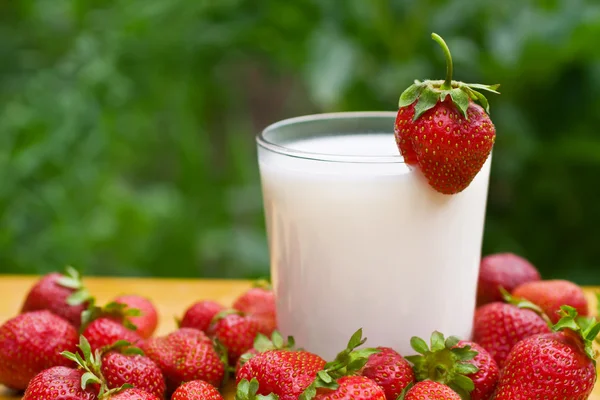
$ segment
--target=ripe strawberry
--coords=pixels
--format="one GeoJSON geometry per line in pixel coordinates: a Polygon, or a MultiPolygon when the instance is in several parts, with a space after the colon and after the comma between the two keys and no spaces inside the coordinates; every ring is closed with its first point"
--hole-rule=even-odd
{"type": "Polygon", "coordinates": [[[482,306],[475,311],[472,339],[487,351],[494,359],[500,368],[502,368],[506,358],[512,347],[522,340],[533,335],[541,333],[549,333],[550,329],[547,322],[535,311],[531,309],[536,307],[522,302],[518,305],[499,302],[495,302],[482,306]]]}
{"type": "Polygon", "coordinates": [[[209,335],[216,338],[227,350],[230,364],[234,366],[239,357],[253,347],[254,340],[259,332],[259,324],[250,316],[241,315],[231,310],[227,310],[216,315],[209,329],[209,335]]]}
{"type": "Polygon", "coordinates": [[[22,400],[95,400],[97,397],[97,392],[91,387],[87,387],[82,389],[81,384],[84,371],[61,366],[57,366],[45,370],[36,375],[31,381],[26,390],[22,400]]]}
{"type": "Polygon", "coordinates": [[[128,321],[136,327],[136,331],[141,337],[145,339],[152,336],[158,325],[158,314],[156,309],[152,302],[148,299],[137,295],[125,295],[117,297],[114,301],[115,303],[122,304],[126,306],[125,310],[130,310],[132,309],[139,310],[140,316],[132,316],[126,317],[128,321]]]}
{"type": "Polygon", "coordinates": [[[526,299],[537,305],[549,316],[551,321],[555,324],[560,318],[559,312],[561,306],[566,305],[570,306],[576,309],[579,315],[583,316],[587,316],[589,312],[587,300],[583,291],[579,286],[571,282],[564,280],[545,280],[547,281],[532,282],[524,283],[513,290],[512,294],[514,297],[526,299]]]}
{"type": "Polygon", "coordinates": [[[120,323],[108,317],[102,317],[89,323],[83,332],[83,334],[89,342],[93,351],[111,345],[120,340],[126,341],[136,346],[141,346],[143,343],[143,339],[134,331],[127,328],[120,323]]]}
{"type": "Polygon", "coordinates": [[[369,378],[362,376],[345,376],[338,379],[338,388],[334,390],[323,388],[318,390],[314,400],[386,400],[386,395],[383,389],[379,385],[369,378]]]}
{"type": "Polygon", "coordinates": [[[379,347],[380,352],[370,356],[365,366],[361,372],[362,375],[374,381],[384,389],[387,400],[396,400],[401,392],[410,384],[414,383],[415,377],[411,366],[401,355],[391,348],[383,347],[379,347]]]}
{"type": "Polygon", "coordinates": [[[86,308],[90,299],[90,295],[83,285],[79,272],[71,267],[67,267],[65,274],[53,273],[48,274],[41,278],[30,290],[22,306],[21,313],[39,310],[48,310],[59,316],[65,318],[77,328],[81,325],[81,314],[86,308]]]}
{"type": "Polygon", "coordinates": [[[272,393],[276,394],[280,400],[297,400],[299,395],[315,380],[316,374],[325,367],[326,361],[317,355],[303,350],[292,351],[286,350],[269,350],[255,356],[242,366],[236,377],[238,384],[243,380],[258,379],[259,385],[258,394],[265,395],[272,393]]]}
{"type": "Polygon", "coordinates": [[[443,384],[433,381],[426,381],[428,380],[419,382],[412,387],[401,397],[398,399],[405,400],[461,400],[461,397],[449,387],[443,384]]]}
{"type": "Polygon", "coordinates": [[[250,289],[237,298],[232,307],[246,314],[254,316],[259,323],[261,333],[267,336],[271,335],[277,326],[276,315],[276,309],[275,296],[269,283],[264,281],[259,281],[255,283],[254,287],[250,289]]]}
{"type": "Polygon", "coordinates": [[[217,314],[225,309],[225,307],[215,301],[206,300],[195,303],[187,309],[179,325],[182,328],[194,328],[206,332],[210,325],[212,320],[217,314]]]}
{"type": "Polygon", "coordinates": [[[553,333],[535,335],[523,340],[514,346],[506,360],[494,398],[496,400],[540,399],[553,400],[587,400],[593,389],[596,379],[595,358],[596,354],[592,347],[592,343],[600,330],[600,323],[594,319],[590,319],[578,317],[576,309],[564,305],[561,309],[561,320],[553,326],[553,333]]]}
{"type": "Polygon", "coordinates": [[[167,386],[168,392],[172,392],[183,382],[195,380],[203,380],[215,386],[219,386],[224,376],[225,370],[224,364],[217,352],[213,347],[212,341],[201,331],[191,328],[182,328],[166,336],[149,339],[142,347],[147,356],[157,363],[167,380],[167,386]]]}
{"type": "Polygon", "coordinates": [[[139,389],[133,388],[129,388],[117,393],[110,396],[110,400],[162,400],[163,398],[139,389]]]}
{"type": "MultiPolygon", "coordinates": [[[[312,399],[318,394],[318,390],[322,388],[337,390],[340,386],[337,380],[347,375],[354,374],[364,367],[370,355],[374,354],[378,350],[368,348],[359,350],[354,350],[367,340],[362,338],[362,329],[353,335],[348,343],[347,348],[338,354],[334,361],[327,363],[318,355],[302,350],[295,351],[283,350],[268,350],[249,359],[240,369],[236,378],[239,386],[242,381],[252,382],[255,377],[258,382],[259,386],[256,392],[261,395],[268,395],[272,393],[278,396],[280,400],[312,399]]],[[[252,385],[245,385],[247,390],[252,389],[252,385]]],[[[241,396],[245,394],[237,392],[241,396]]]]}
{"type": "Polygon", "coordinates": [[[498,381],[499,370],[497,365],[489,353],[476,344],[466,341],[461,341],[456,337],[452,336],[446,339],[440,332],[434,332],[431,337],[431,349],[424,340],[417,337],[411,338],[411,345],[420,355],[406,357],[414,366],[416,381],[434,381],[448,386],[463,397],[475,400],[486,400],[490,398],[498,381]]]}
{"type": "Polygon", "coordinates": [[[171,395],[171,400],[223,400],[223,398],[219,392],[215,387],[204,381],[200,380],[196,380],[187,382],[177,388],[177,390],[171,395]]]}
{"type": "Polygon", "coordinates": [[[111,302],[102,307],[96,306],[92,300],[89,308],[82,313],[82,324],[83,334],[89,342],[93,351],[111,345],[120,340],[126,341],[135,346],[141,346],[144,340],[136,331],[136,326],[131,323],[129,317],[140,316],[140,311],[137,309],[133,309],[122,303],[111,302]]]}
{"type": "Polygon", "coordinates": [[[57,366],[71,366],[74,364],[60,355],[61,351],[74,351],[77,345],[78,335],[76,329],[66,320],[46,310],[41,310],[21,314],[5,322],[0,328],[0,383],[17,390],[24,390],[32,378],[45,369],[57,366]]]}
{"type": "Polygon", "coordinates": [[[117,346],[101,356],[101,372],[105,379],[109,389],[113,389],[118,388],[126,384],[131,384],[134,388],[139,389],[152,394],[159,398],[163,398],[166,390],[165,378],[157,364],[148,357],[132,351],[126,347],[117,346]]]}
{"type": "Polygon", "coordinates": [[[417,81],[402,93],[394,129],[396,142],[405,162],[410,165],[417,165],[432,188],[443,194],[454,194],[460,192],[469,186],[488,158],[494,144],[496,135],[495,128],[489,117],[489,108],[487,99],[475,89],[485,90],[495,93],[498,85],[490,86],[452,81],[452,61],[449,49],[441,37],[433,33],[432,38],[442,46],[447,59],[447,75],[445,81],[417,81]]]}
{"type": "Polygon", "coordinates": [[[539,281],[541,277],[537,269],[527,260],[513,253],[499,253],[486,256],[481,260],[477,293],[477,305],[480,306],[489,303],[503,300],[503,296],[498,287],[501,287],[510,292],[522,283],[533,281],[539,281]]]}
{"type": "Polygon", "coordinates": [[[273,350],[277,349],[282,350],[295,350],[295,339],[289,335],[286,342],[278,331],[274,331],[272,334],[270,339],[261,333],[257,334],[254,341],[253,347],[241,356],[239,358],[236,364],[236,375],[240,369],[248,360],[256,355],[269,350],[273,350]]]}

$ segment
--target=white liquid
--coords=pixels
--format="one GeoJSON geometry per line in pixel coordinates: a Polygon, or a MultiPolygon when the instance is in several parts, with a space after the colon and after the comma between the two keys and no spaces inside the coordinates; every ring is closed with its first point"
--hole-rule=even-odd
{"type": "MultiPolygon", "coordinates": [[[[362,327],[369,346],[391,346],[404,355],[415,354],[408,343],[413,335],[428,339],[434,330],[467,339],[471,334],[491,158],[468,188],[457,195],[442,195],[430,188],[420,174],[403,163],[351,163],[327,162],[290,157],[259,148],[259,158],[270,250],[272,277],[277,296],[279,327],[284,335],[293,335],[298,345],[329,359],[342,350],[353,332],[362,327]]],[[[392,134],[369,135],[365,134],[317,138],[285,145],[297,150],[330,154],[395,156],[398,151],[392,134]]]]}

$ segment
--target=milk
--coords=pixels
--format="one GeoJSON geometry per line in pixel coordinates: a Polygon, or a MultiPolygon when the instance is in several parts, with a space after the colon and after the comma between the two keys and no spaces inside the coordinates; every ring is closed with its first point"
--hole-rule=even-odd
{"type": "Polygon", "coordinates": [[[369,346],[390,346],[404,355],[415,354],[408,343],[414,335],[428,339],[434,330],[467,339],[471,335],[491,160],[487,162],[468,188],[457,195],[443,195],[430,188],[418,170],[403,164],[392,133],[325,136],[286,143],[284,147],[298,152],[370,157],[370,162],[331,162],[290,156],[259,147],[259,160],[270,252],[272,278],[277,297],[279,330],[285,335],[293,335],[298,345],[329,359],[342,349],[353,332],[362,327],[369,346]],[[379,157],[386,162],[372,162],[379,157]]]}

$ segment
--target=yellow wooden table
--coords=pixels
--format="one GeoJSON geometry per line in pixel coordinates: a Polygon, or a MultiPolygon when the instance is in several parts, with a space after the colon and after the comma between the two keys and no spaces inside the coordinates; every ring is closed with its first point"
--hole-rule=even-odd
{"type": "MultiPolygon", "coordinates": [[[[152,298],[158,310],[161,320],[156,334],[160,335],[168,333],[176,328],[175,317],[180,317],[187,306],[198,300],[205,299],[211,299],[226,305],[230,305],[238,295],[251,286],[251,282],[245,281],[221,280],[189,280],[167,279],[127,278],[94,278],[86,277],[85,282],[90,291],[97,299],[100,305],[121,294],[133,293],[152,298]]],[[[38,278],[33,276],[0,276],[0,295],[3,299],[0,303],[0,324],[18,313],[26,292],[38,278]]],[[[0,387],[0,400],[16,400],[20,397],[0,387]]],[[[589,297],[591,308],[595,309],[594,289],[586,287],[586,293],[589,297]]],[[[600,400],[600,384],[598,384],[594,393],[589,400],[600,400]]],[[[232,399],[231,393],[227,393],[225,398],[232,399]]]]}

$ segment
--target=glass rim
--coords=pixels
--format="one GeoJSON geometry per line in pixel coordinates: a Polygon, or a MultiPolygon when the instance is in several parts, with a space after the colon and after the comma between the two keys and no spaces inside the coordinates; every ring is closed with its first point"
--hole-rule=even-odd
{"type": "Polygon", "coordinates": [[[311,114],[302,116],[287,118],[271,124],[264,128],[256,137],[256,141],[258,145],[266,150],[279,154],[291,157],[316,161],[327,162],[350,163],[393,164],[404,163],[404,159],[399,152],[398,155],[371,155],[367,156],[355,155],[333,154],[297,150],[268,140],[266,135],[283,127],[305,122],[320,121],[324,120],[372,118],[388,118],[395,119],[398,113],[394,111],[361,111],[359,112],[342,112],[311,114]]]}

